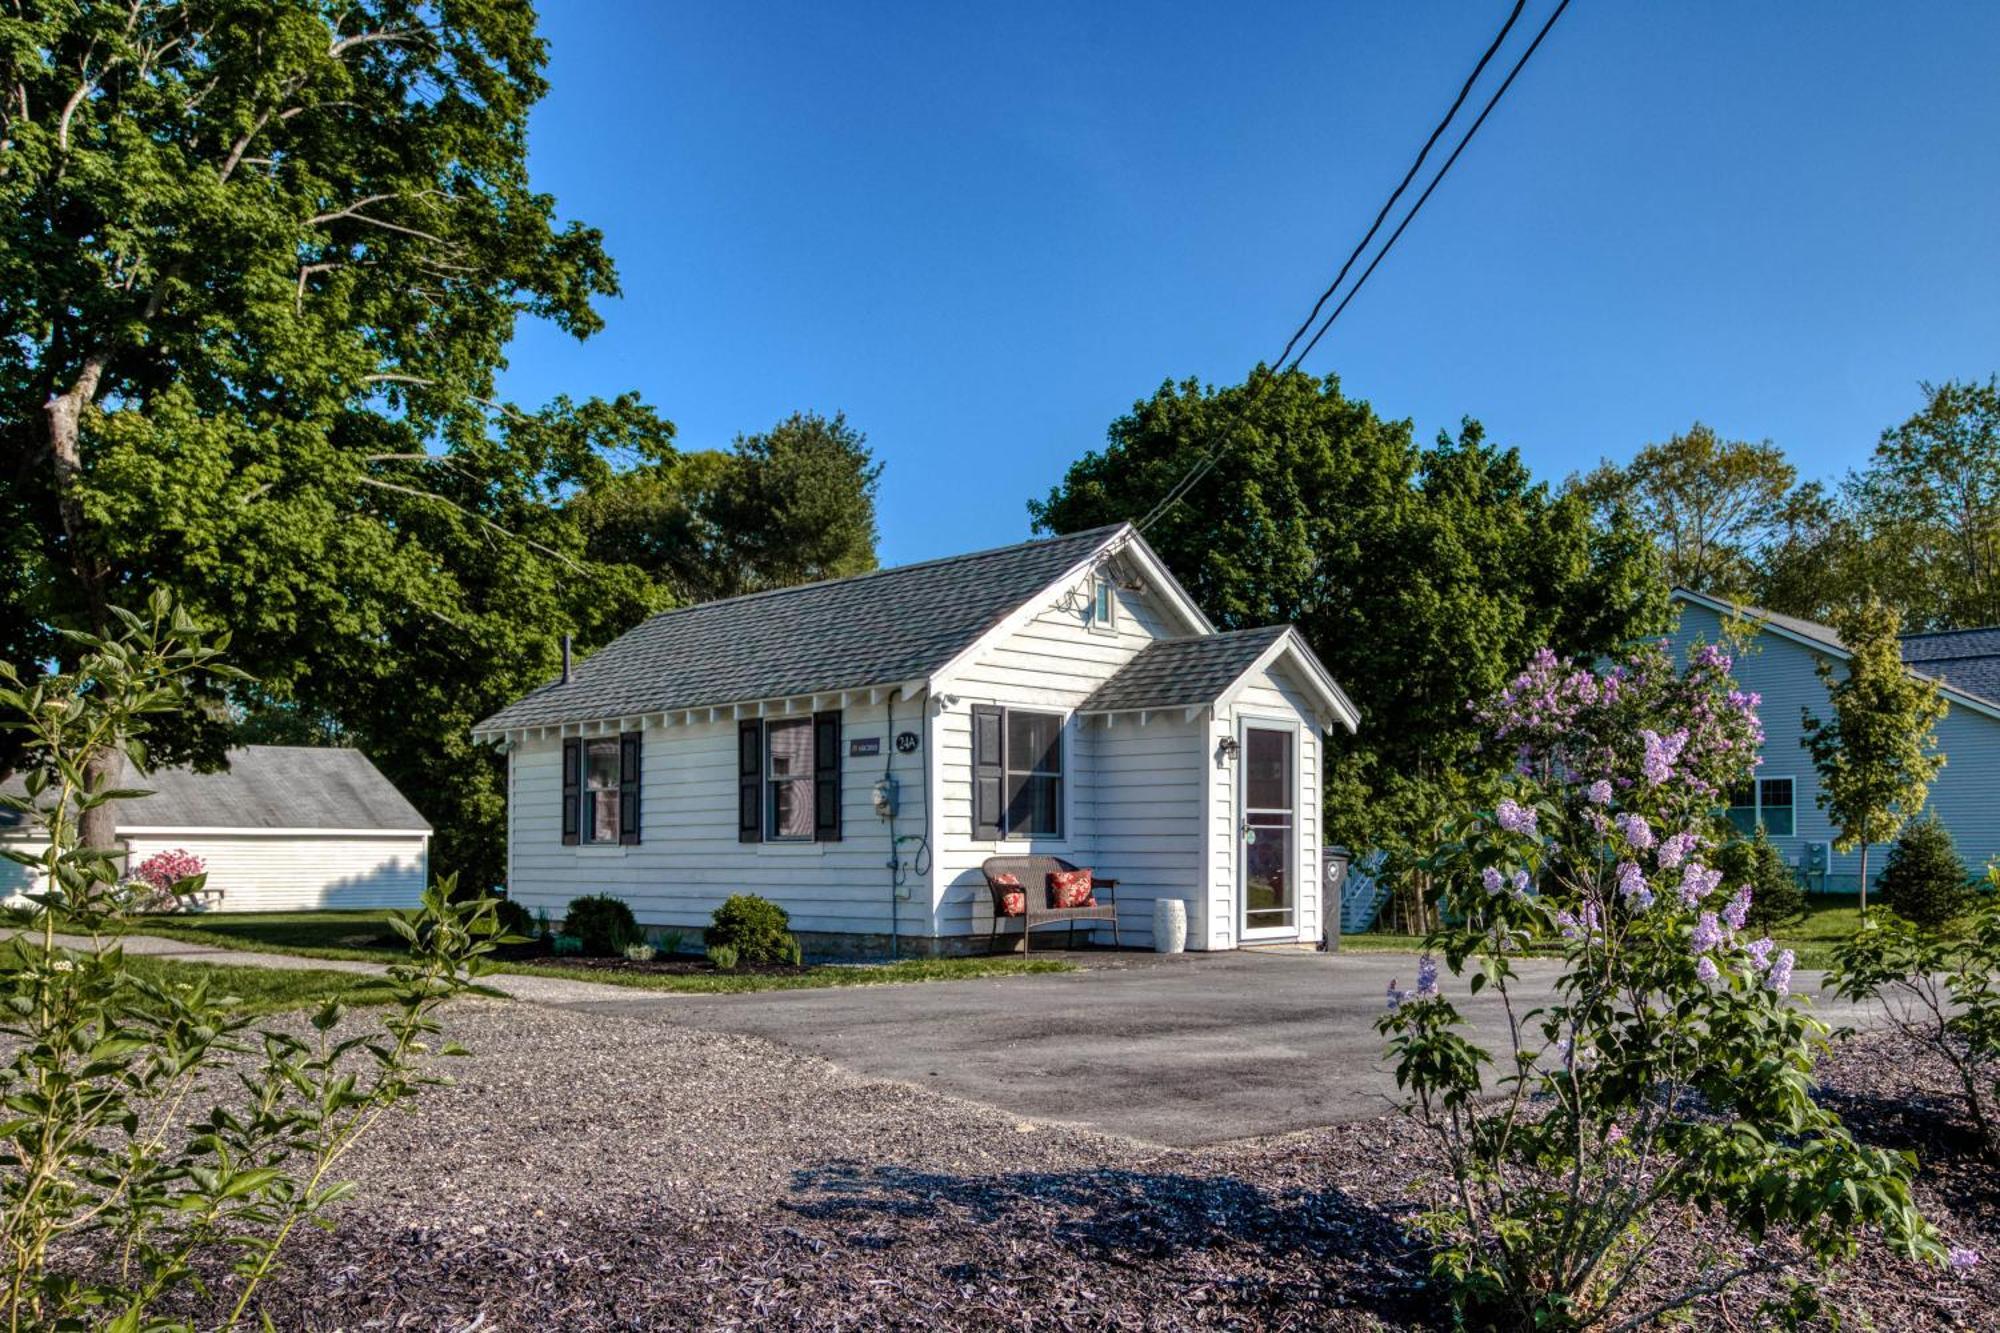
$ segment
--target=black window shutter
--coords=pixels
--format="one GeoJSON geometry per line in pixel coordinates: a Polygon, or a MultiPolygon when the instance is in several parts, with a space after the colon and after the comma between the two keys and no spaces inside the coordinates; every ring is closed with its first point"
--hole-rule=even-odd
{"type": "Polygon", "coordinates": [[[643,732],[621,732],[620,741],[620,844],[637,845],[641,843],[641,773],[643,732]]]}
{"type": "Polygon", "coordinates": [[[561,840],[564,845],[575,845],[579,842],[580,820],[582,752],[582,741],[576,738],[569,738],[562,741],[562,805],[561,840]]]}
{"type": "Polygon", "coordinates": [[[1004,709],[990,706],[974,706],[971,711],[973,735],[974,837],[978,839],[998,839],[1004,836],[1004,709]]]}
{"type": "Polygon", "coordinates": [[[763,731],[761,721],[752,719],[739,722],[739,843],[753,843],[762,841],[763,731]]]}
{"type": "Polygon", "coordinates": [[[841,837],[841,768],[842,715],[839,710],[816,712],[814,718],[814,809],[815,823],[814,840],[818,842],[840,841],[841,837]]]}

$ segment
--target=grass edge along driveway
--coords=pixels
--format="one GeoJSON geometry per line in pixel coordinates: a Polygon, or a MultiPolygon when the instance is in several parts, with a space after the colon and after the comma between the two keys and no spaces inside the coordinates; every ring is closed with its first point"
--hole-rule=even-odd
{"type": "MultiPolygon", "coordinates": [[[[646,990],[703,994],[874,985],[1069,972],[1075,967],[1063,961],[986,957],[905,960],[886,964],[816,965],[794,974],[721,973],[667,974],[497,961],[491,966],[495,973],[576,980],[646,990]]],[[[152,917],[133,923],[126,932],[233,950],[289,954],[301,957],[388,964],[403,956],[400,941],[383,925],[390,913],[382,909],[283,913],[209,913],[152,917]]]]}
{"type": "MultiPolygon", "coordinates": [[[[123,964],[130,974],[164,987],[206,978],[211,996],[231,998],[230,1011],[239,1016],[256,1017],[316,1007],[329,998],[351,1008],[391,1002],[395,992],[386,978],[371,974],[311,968],[284,969],[163,959],[127,953],[123,964]]],[[[31,964],[30,954],[18,938],[0,942],[0,970],[16,971],[31,964]]]]}

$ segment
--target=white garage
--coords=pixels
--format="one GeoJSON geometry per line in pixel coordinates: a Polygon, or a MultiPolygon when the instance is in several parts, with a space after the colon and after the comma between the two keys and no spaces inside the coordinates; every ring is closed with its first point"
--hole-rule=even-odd
{"type": "MultiPolygon", "coordinates": [[[[430,825],[361,751],[343,748],[256,746],[231,751],[227,771],[205,775],[182,769],[163,770],[131,781],[152,794],[120,805],[117,829],[131,867],[162,850],[185,850],[206,862],[209,890],[220,895],[215,910],[239,912],[413,907],[427,880],[430,825]]],[[[29,849],[40,841],[16,813],[0,809],[0,837],[16,848],[29,849]]],[[[11,861],[0,861],[0,897],[26,889],[31,871],[11,861]]],[[[9,792],[21,792],[18,776],[6,785],[9,792]]]]}

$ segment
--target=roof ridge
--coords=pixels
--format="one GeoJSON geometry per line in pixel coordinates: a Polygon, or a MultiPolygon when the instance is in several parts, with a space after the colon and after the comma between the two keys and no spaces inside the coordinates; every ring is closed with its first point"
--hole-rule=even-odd
{"type": "Polygon", "coordinates": [[[658,611],[637,624],[644,625],[664,618],[700,610],[783,596],[838,584],[859,582],[888,575],[916,571],[1004,554],[1026,548],[1111,533],[1130,525],[1122,521],[1089,529],[1026,540],[980,550],[879,568],[850,575],[832,577],[713,599],[658,611]]]}
{"type": "Polygon", "coordinates": [[[2000,624],[1993,624],[1946,630],[1919,631],[1899,635],[1899,640],[1944,638],[1975,634],[2000,632],[2000,624]]]}

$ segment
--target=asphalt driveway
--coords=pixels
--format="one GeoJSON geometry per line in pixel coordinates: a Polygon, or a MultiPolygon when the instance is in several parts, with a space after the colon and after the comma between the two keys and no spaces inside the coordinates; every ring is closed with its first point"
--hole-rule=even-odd
{"type": "MultiPolygon", "coordinates": [[[[1002,1108],[1027,1120],[1067,1122],[1159,1144],[1185,1146],[1273,1134],[1382,1115],[1397,1104],[1393,1075],[1374,1025],[1391,981],[1412,986],[1416,959],[1404,954],[1242,953],[1080,955],[1079,973],[898,986],[589,1001],[565,1006],[661,1019],[701,1029],[762,1037],[873,1076],[899,1080],[1002,1108]]],[[[1505,1012],[1489,995],[1466,1006],[1479,1040],[1497,1054],[1507,1049],[1505,1012]]],[[[1556,968],[1533,959],[1520,961],[1528,1004],[1548,995],[1556,968]]],[[[1821,1017],[1836,1024],[1863,1022],[1861,1010],[1820,1001],[1821,1017]]],[[[1816,987],[1818,978],[1800,973],[1801,988],[1816,987]]]]}

